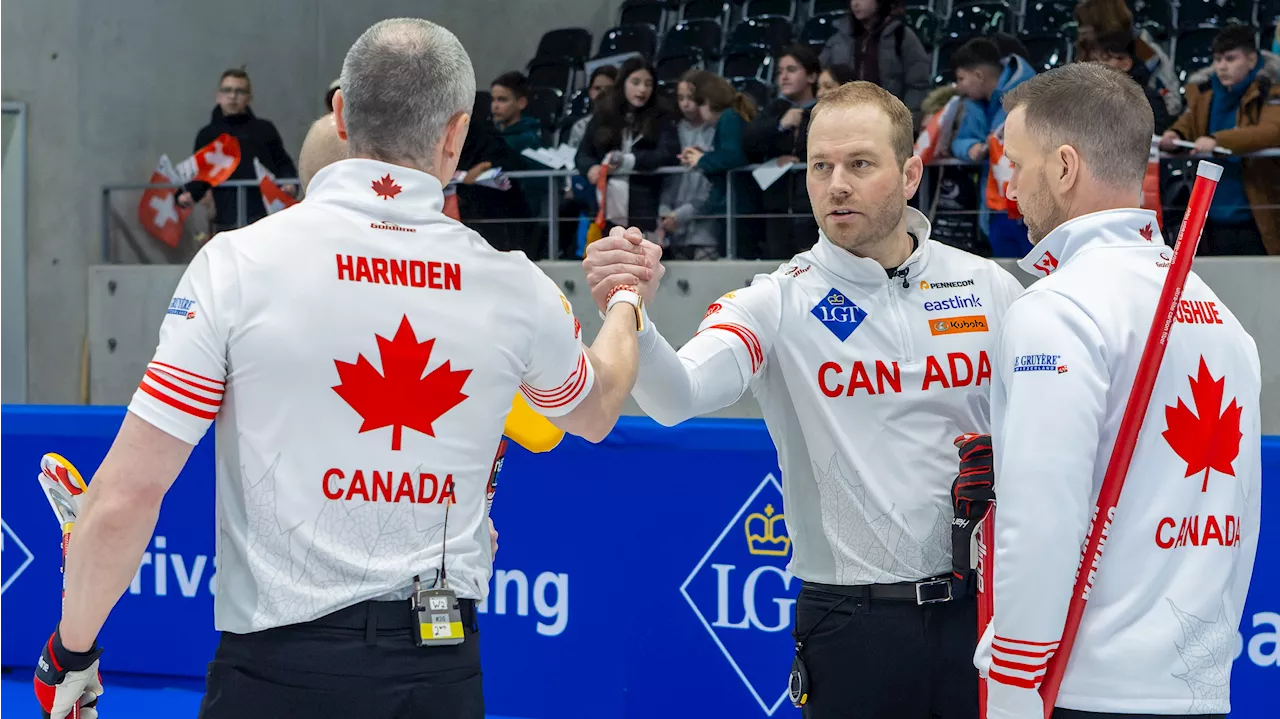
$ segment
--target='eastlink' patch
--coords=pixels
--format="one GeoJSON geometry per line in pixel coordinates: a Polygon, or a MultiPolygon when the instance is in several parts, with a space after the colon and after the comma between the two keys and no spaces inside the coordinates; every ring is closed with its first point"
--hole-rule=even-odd
{"type": "Polygon", "coordinates": [[[192,320],[195,316],[195,307],[196,303],[194,300],[180,297],[173,297],[166,314],[182,316],[192,320]]]}
{"type": "Polygon", "coordinates": [[[1065,365],[1060,365],[1061,354],[1030,354],[1017,356],[1013,362],[1013,372],[1049,371],[1059,372],[1060,368],[1065,372],[1065,365]]]}
{"type": "Polygon", "coordinates": [[[867,317],[867,312],[861,309],[842,293],[832,288],[816,306],[810,312],[841,341],[845,341],[867,317]]]}

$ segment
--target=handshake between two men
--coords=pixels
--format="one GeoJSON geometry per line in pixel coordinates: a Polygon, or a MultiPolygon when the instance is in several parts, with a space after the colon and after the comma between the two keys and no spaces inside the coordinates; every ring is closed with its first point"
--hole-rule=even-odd
{"type": "Polygon", "coordinates": [[[582,263],[594,302],[601,311],[605,310],[610,292],[617,287],[625,285],[635,285],[645,304],[651,301],[665,271],[661,263],[662,247],[646,239],[643,231],[634,227],[628,228],[614,227],[607,236],[588,245],[582,263]]]}

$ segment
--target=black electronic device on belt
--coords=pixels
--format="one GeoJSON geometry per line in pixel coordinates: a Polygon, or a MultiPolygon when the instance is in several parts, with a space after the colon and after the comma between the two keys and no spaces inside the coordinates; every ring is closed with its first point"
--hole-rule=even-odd
{"type": "Polygon", "coordinates": [[[429,589],[423,589],[419,576],[415,575],[410,603],[410,608],[414,615],[414,635],[416,646],[423,647],[456,645],[464,642],[465,637],[458,598],[448,587],[445,561],[447,544],[447,522],[450,502],[446,502],[442,544],[442,554],[438,585],[429,589]]]}

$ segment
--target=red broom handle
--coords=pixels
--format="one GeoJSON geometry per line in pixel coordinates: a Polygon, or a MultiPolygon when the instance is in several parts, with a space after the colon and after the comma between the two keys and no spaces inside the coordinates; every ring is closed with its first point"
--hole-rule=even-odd
{"type": "Polygon", "coordinates": [[[1101,556],[1103,538],[1109,531],[1164,354],[1168,337],[1222,170],[1221,166],[1205,161],[1199,161],[1197,175],[1157,306],[1100,491],[1081,563],[1078,569],[1061,640],[1057,651],[1050,659],[1041,689],[1046,719],[1052,714],[1101,556]]]}

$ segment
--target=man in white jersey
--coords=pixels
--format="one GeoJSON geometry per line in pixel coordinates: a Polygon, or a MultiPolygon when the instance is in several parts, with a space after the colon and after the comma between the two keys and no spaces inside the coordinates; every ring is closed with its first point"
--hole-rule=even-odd
{"type": "Polygon", "coordinates": [[[375,24],[349,49],[335,101],[335,130],[348,141],[351,157],[318,170],[304,202],[241,230],[219,234],[193,259],[168,309],[156,351],[112,448],[94,478],[67,557],[64,617],[43,652],[35,686],[45,711],[59,719],[97,701],[98,631],[129,582],[153,531],[163,494],[216,417],[218,576],[214,617],[223,638],[209,670],[202,717],[484,717],[474,603],[485,597],[492,567],[484,500],[494,454],[515,391],[564,430],[597,442],[609,432],[635,379],[640,301],[633,288],[617,291],[594,346],[585,348],[570,307],[551,280],[522,254],[496,252],[476,233],[443,215],[442,183],[454,173],[474,100],[475,78],[466,51],[450,32],[426,21],[401,19],[375,24]]]}
{"type": "MultiPolygon", "coordinates": [[[[1005,153],[1015,164],[1008,195],[1018,202],[1036,247],[1019,264],[1042,277],[1010,306],[995,354],[991,402],[997,486],[994,617],[975,660],[989,676],[989,717],[1028,719],[1044,716],[1039,689],[1048,662],[1058,646],[1090,520],[1171,259],[1152,211],[1139,209],[1154,119],[1140,87],[1123,74],[1097,64],[1073,64],[1035,77],[1006,97],[1005,153]]],[[[1228,713],[1230,667],[1257,544],[1260,509],[1260,371],[1257,347],[1232,313],[1194,272],[1189,275],[1117,509],[1109,521],[1102,555],[1053,715],[1061,719],[1169,715],[1221,717],[1228,713]]]]}
{"type": "MultiPolygon", "coordinates": [[[[992,262],[930,240],[928,220],[906,204],[919,184],[923,165],[912,153],[912,115],[900,101],[874,83],[854,82],[834,91],[815,106],[808,136],[808,191],[821,232],[814,248],[711,305],[697,335],[676,352],[650,323],[640,335],[641,369],[633,395],[648,415],[668,426],[731,404],[750,388],[757,398],[778,453],[792,555],[788,571],[804,581],[796,606],[797,669],[793,696],[809,718],[970,719],[978,714],[977,677],[970,660],[976,641],[976,603],[967,585],[951,583],[952,572],[967,574],[969,538],[964,531],[953,554],[953,482],[957,474],[956,436],[989,425],[990,352],[1005,310],[1022,286],[992,262]]],[[[598,303],[616,281],[608,275],[641,271],[629,259],[633,242],[647,248],[637,230],[593,242],[583,263],[598,303]]]]}

